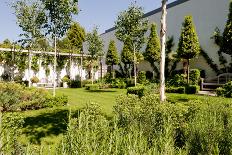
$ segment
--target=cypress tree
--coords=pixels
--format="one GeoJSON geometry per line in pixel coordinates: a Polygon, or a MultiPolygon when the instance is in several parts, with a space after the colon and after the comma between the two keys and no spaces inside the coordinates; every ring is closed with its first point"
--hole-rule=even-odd
{"type": "Polygon", "coordinates": [[[129,77],[129,69],[133,63],[133,57],[134,59],[133,52],[133,47],[132,43],[128,38],[124,43],[124,44],[121,54],[121,60],[124,64],[124,70],[125,70],[127,75],[125,76],[129,77]],[[129,67],[128,66],[129,64],[129,67]]]}
{"type": "MultiPolygon", "coordinates": [[[[113,71],[113,66],[119,64],[119,58],[117,50],[115,43],[115,41],[111,40],[109,44],[109,45],[106,57],[106,64],[110,66],[111,66],[111,75],[113,71]]],[[[114,74],[113,77],[114,79],[114,74]]]]}
{"type": "Polygon", "coordinates": [[[192,16],[187,16],[186,15],[185,20],[182,25],[181,33],[180,37],[177,51],[177,55],[179,58],[187,60],[187,65],[188,71],[187,69],[188,83],[189,81],[189,63],[190,59],[195,58],[200,52],[200,46],[198,38],[193,21],[192,16]]]}
{"type": "Polygon", "coordinates": [[[230,55],[232,56],[232,0],[230,0],[229,12],[228,17],[227,23],[226,23],[222,38],[221,47],[220,46],[220,51],[230,55]]]}
{"type": "Polygon", "coordinates": [[[155,23],[153,23],[151,27],[151,30],[148,43],[144,54],[145,58],[145,60],[147,60],[152,65],[153,69],[157,72],[158,70],[154,63],[160,61],[160,51],[161,49],[160,44],[160,40],[158,36],[156,27],[157,27],[155,23]]]}

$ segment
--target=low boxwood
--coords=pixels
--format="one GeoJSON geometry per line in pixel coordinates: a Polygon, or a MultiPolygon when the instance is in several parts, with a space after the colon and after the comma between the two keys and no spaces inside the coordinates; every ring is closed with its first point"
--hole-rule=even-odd
{"type": "Polygon", "coordinates": [[[145,87],[143,86],[138,86],[134,87],[128,87],[127,90],[127,94],[134,94],[139,96],[140,98],[145,95],[145,87]]]}
{"type": "Polygon", "coordinates": [[[99,85],[97,84],[86,84],[85,86],[86,90],[94,91],[99,90],[99,85]]]}
{"type": "Polygon", "coordinates": [[[166,92],[169,93],[175,93],[184,94],[185,92],[185,87],[168,87],[167,89],[166,87],[166,92]]]}

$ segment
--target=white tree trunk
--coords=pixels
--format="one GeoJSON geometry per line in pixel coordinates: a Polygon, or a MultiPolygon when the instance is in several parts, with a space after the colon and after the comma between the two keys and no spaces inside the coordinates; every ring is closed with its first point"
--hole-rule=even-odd
{"type": "Polygon", "coordinates": [[[165,52],[166,36],[166,14],[167,16],[166,6],[167,0],[162,0],[162,8],[161,25],[161,29],[160,33],[161,41],[161,53],[160,70],[160,101],[163,102],[166,100],[165,91],[165,52]]]}
{"type": "Polygon", "coordinates": [[[133,45],[134,59],[134,74],[135,86],[137,85],[137,78],[136,65],[137,61],[136,56],[135,45],[133,45]]]}
{"type": "Polygon", "coordinates": [[[29,49],[28,53],[29,53],[28,57],[29,61],[28,64],[29,62],[28,75],[29,81],[28,79],[29,83],[29,87],[31,87],[31,63],[32,59],[31,55],[31,51],[29,49]]]}
{"type": "Polygon", "coordinates": [[[53,73],[53,96],[57,95],[56,94],[56,62],[57,64],[56,55],[57,53],[56,40],[57,39],[55,34],[54,43],[54,64],[53,68],[54,66],[53,73]]]}

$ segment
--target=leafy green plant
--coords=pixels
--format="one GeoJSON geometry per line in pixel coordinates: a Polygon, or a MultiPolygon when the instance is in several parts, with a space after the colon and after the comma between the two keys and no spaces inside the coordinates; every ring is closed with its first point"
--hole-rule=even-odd
{"type": "Polygon", "coordinates": [[[97,84],[86,84],[85,86],[86,90],[95,91],[99,90],[99,85],[97,84]]]}
{"type": "Polygon", "coordinates": [[[218,96],[224,96],[222,97],[232,98],[232,81],[229,82],[224,85],[224,86],[217,89],[216,92],[218,96]]]}
{"type": "Polygon", "coordinates": [[[191,71],[190,69],[190,76],[189,74],[190,78],[190,83],[193,85],[198,85],[200,80],[200,70],[196,69],[192,69],[191,71]]]}
{"type": "Polygon", "coordinates": [[[166,87],[166,92],[169,93],[175,93],[184,94],[185,92],[185,87],[168,87],[167,89],[166,87]]]}
{"type": "Polygon", "coordinates": [[[146,72],[144,71],[140,71],[138,75],[138,83],[143,84],[149,83],[148,82],[148,80],[146,78],[146,72]]]}
{"type": "Polygon", "coordinates": [[[145,87],[143,86],[137,86],[135,87],[131,87],[127,88],[127,94],[131,94],[138,95],[140,97],[144,96],[145,94],[145,87]]]}
{"type": "Polygon", "coordinates": [[[30,79],[32,83],[38,83],[39,81],[38,77],[35,76],[30,79]]]}

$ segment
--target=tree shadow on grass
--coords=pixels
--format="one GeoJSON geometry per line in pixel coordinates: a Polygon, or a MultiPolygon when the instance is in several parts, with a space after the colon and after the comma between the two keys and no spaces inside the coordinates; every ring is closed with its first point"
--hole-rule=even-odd
{"type": "Polygon", "coordinates": [[[67,110],[53,110],[53,111],[46,113],[44,113],[34,117],[27,117],[23,120],[25,121],[24,128],[24,134],[29,138],[30,142],[37,144],[40,144],[41,142],[41,138],[43,138],[49,136],[56,136],[62,133],[66,133],[65,132],[67,128],[68,121],[68,117],[69,111],[67,110]]]}

